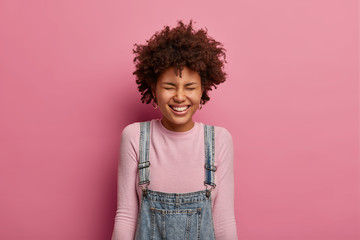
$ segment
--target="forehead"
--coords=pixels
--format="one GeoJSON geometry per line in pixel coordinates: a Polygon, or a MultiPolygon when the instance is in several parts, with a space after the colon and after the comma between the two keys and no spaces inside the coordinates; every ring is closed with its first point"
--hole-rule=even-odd
{"type": "Polygon", "coordinates": [[[169,68],[160,75],[157,82],[160,83],[168,82],[177,83],[184,83],[191,82],[200,83],[201,81],[200,75],[195,71],[193,71],[190,69],[186,67],[183,68],[181,74],[181,78],[180,76],[180,72],[179,70],[177,77],[176,75],[175,68],[171,67],[172,68],[169,68]]]}

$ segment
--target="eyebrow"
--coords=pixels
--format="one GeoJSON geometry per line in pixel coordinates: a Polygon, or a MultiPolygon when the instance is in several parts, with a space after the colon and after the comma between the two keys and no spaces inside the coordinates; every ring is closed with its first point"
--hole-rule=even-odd
{"type": "MultiPolygon", "coordinates": [[[[176,86],[176,84],[171,82],[164,82],[163,84],[174,86],[176,86]]],[[[196,84],[198,83],[194,82],[189,82],[191,83],[186,83],[185,86],[188,86],[196,84]]]]}

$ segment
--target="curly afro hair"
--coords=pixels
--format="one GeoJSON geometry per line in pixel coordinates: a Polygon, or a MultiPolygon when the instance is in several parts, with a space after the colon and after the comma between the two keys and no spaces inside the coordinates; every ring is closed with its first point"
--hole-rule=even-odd
{"type": "Polygon", "coordinates": [[[203,90],[204,90],[201,99],[202,104],[206,103],[210,98],[208,94],[212,87],[216,88],[218,84],[224,82],[226,78],[226,74],[223,70],[226,59],[225,50],[222,43],[216,41],[207,34],[207,29],[201,29],[197,31],[193,30],[192,19],[189,24],[185,25],[182,21],[178,21],[178,25],[170,30],[169,26],[165,26],[162,31],[155,33],[145,45],[134,44],[133,52],[135,55],[134,61],[136,69],[133,73],[136,77],[136,81],[138,88],[142,95],[141,102],[150,103],[153,98],[151,86],[155,85],[159,76],[166,70],[171,67],[175,68],[176,76],[179,72],[181,78],[181,72],[184,66],[199,73],[203,90]]]}

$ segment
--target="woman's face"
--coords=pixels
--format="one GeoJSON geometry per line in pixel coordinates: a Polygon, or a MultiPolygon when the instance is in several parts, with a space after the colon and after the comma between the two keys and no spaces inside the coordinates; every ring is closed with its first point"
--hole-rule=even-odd
{"type": "Polygon", "coordinates": [[[198,110],[201,99],[202,93],[201,79],[200,76],[197,72],[193,71],[186,67],[183,68],[182,73],[182,77],[176,75],[173,67],[171,67],[160,75],[157,81],[155,89],[153,89],[153,93],[156,97],[157,103],[162,114],[162,118],[161,121],[164,127],[173,131],[188,131],[193,127],[194,123],[192,119],[193,114],[198,110]]]}

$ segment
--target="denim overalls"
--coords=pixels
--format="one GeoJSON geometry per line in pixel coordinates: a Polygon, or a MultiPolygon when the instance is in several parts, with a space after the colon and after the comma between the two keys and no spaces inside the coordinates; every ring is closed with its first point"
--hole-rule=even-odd
{"type": "Polygon", "coordinates": [[[211,191],[215,186],[214,172],[217,170],[214,164],[215,149],[214,140],[214,126],[204,125],[205,164],[204,169],[205,180],[203,185],[211,187],[205,190],[187,193],[167,193],[155,191],[148,189],[150,169],[149,155],[150,137],[150,121],[140,123],[140,129],[139,168],[139,185],[146,185],[142,189],[142,195],[141,206],[139,212],[135,240],[158,240],[162,239],[173,240],[191,240],[196,239],[207,240],[211,240],[215,239],[213,223],[211,197],[211,191]]]}

